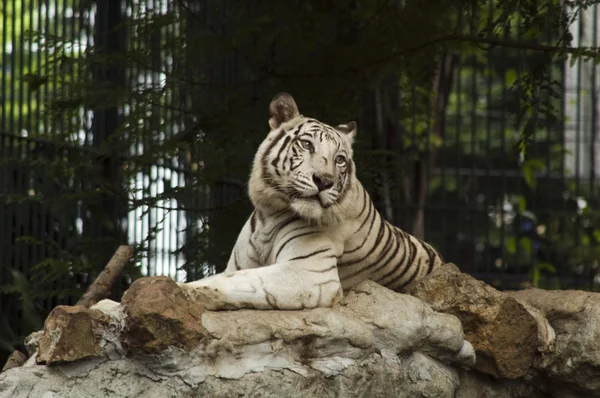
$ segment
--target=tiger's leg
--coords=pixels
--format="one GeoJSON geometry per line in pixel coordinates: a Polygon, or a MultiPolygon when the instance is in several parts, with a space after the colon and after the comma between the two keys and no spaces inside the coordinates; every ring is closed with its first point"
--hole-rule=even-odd
{"type": "Polygon", "coordinates": [[[259,268],[247,269],[220,274],[192,282],[179,284],[190,299],[197,300],[209,310],[248,308],[253,309],[269,309],[292,310],[320,307],[329,307],[340,301],[342,297],[342,291],[337,269],[335,256],[327,257],[314,257],[283,262],[259,268]]]}

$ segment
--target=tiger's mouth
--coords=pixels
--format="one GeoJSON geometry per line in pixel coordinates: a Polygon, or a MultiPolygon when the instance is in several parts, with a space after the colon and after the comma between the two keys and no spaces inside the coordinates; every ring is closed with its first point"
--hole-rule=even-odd
{"type": "Polygon", "coordinates": [[[319,194],[318,192],[317,194],[309,195],[302,195],[294,197],[292,197],[292,201],[300,201],[309,204],[317,204],[321,207],[326,208],[325,204],[319,194]]]}
{"type": "Polygon", "coordinates": [[[318,192],[313,191],[311,192],[294,190],[288,194],[291,202],[302,203],[313,207],[318,205],[321,209],[326,209],[332,205],[330,198],[327,196],[326,191],[318,192]]]}
{"type": "Polygon", "coordinates": [[[318,194],[311,196],[304,199],[308,199],[310,203],[311,202],[317,204],[323,209],[327,209],[334,203],[329,203],[326,199],[319,194],[318,194]]]}
{"type": "Polygon", "coordinates": [[[317,202],[323,206],[323,203],[318,193],[317,194],[303,198],[310,201],[317,202]]]}

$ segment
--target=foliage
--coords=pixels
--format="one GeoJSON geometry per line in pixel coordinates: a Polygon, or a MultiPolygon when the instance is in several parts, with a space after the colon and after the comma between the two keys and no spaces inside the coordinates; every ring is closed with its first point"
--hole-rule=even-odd
{"type": "Polygon", "coordinates": [[[575,286],[581,288],[594,289],[594,276],[598,273],[600,253],[600,209],[590,207],[584,197],[576,196],[570,191],[564,191],[562,210],[550,213],[528,208],[526,199],[522,196],[514,196],[508,199],[509,209],[504,216],[511,218],[510,222],[498,227],[503,229],[504,244],[506,245],[506,255],[502,263],[495,264],[501,268],[529,268],[531,263],[531,284],[536,287],[557,288],[571,288],[575,286]],[[574,282],[573,278],[580,278],[588,282],[584,284],[574,282]]]}

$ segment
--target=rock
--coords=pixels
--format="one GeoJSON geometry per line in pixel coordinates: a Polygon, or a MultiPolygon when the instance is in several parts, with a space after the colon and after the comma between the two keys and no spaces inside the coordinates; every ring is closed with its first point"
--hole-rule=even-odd
{"type": "Polygon", "coordinates": [[[103,398],[108,396],[114,398],[210,397],[219,398],[242,397],[287,397],[291,398],[364,397],[382,397],[407,398],[422,397],[453,398],[459,382],[456,372],[442,364],[421,354],[416,354],[399,358],[383,357],[377,354],[372,355],[349,366],[336,376],[325,377],[319,371],[311,370],[304,374],[275,367],[259,372],[249,373],[239,378],[230,379],[208,376],[202,383],[192,386],[176,375],[169,375],[150,369],[138,360],[126,358],[108,362],[94,362],[86,373],[70,374],[64,365],[52,369],[47,367],[31,368],[16,368],[0,375],[0,392],[2,397],[19,398],[54,396],[64,398],[103,398]]]}
{"type": "Polygon", "coordinates": [[[124,323],[122,338],[141,355],[90,358],[49,367],[31,364],[0,374],[0,391],[8,397],[42,396],[50,391],[61,397],[99,396],[124,397],[202,396],[227,397],[235,396],[300,397],[376,396],[405,397],[454,397],[459,385],[458,367],[467,367],[475,362],[473,348],[465,340],[460,324],[454,316],[438,313],[416,298],[395,293],[372,282],[366,282],[354,288],[343,303],[334,307],[297,311],[204,311],[201,307],[182,299],[182,291],[168,278],[144,278],[128,291],[121,306],[109,301],[100,302],[90,310],[124,323]]]}
{"type": "Polygon", "coordinates": [[[219,369],[220,377],[238,377],[249,372],[264,369],[276,364],[301,373],[307,368],[318,370],[327,375],[333,375],[354,360],[365,358],[373,352],[392,357],[420,350],[435,358],[462,366],[468,366],[474,364],[474,353],[470,344],[465,341],[460,323],[454,316],[435,313],[427,305],[412,297],[395,293],[373,282],[367,281],[357,286],[349,293],[341,306],[299,311],[259,311],[249,310],[206,312],[201,320],[210,338],[203,350],[203,354],[210,358],[212,365],[219,369]]]}
{"type": "Polygon", "coordinates": [[[3,368],[2,367],[2,372],[6,371],[13,368],[18,367],[22,365],[26,362],[27,358],[24,354],[19,351],[14,351],[8,358],[3,368]]]}
{"type": "Polygon", "coordinates": [[[461,322],[467,339],[475,349],[477,358],[475,369],[498,378],[516,378],[526,375],[533,365],[540,352],[548,350],[554,340],[554,332],[540,313],[533,308],[459,271],[455,265],[447,264],[413,285],[406,292],[429,303],[435,311],[456,315],[461,322]]]}
{"type": "Polygon", "coordinates": [[[48,316],[44,325],[44,331],[38,342],[38,354],[36,358],[37,363],[50,365],[59,363],[76,361],[81,359],[100,356],[105,353],[101,342],[103,330],[110,328],[111,319],[100,311],[87,309],[79,306],[57,306],[48,316]]]}
{"type": "Polygon", "coordinates": [[[57,307],[47,319],[43,333],[30,335],[28,346],[39,349],[25,364],[0,373],[0,393],[1,397],[55,396],[68,397],[130,397],[201,396],[333,397],[344,396],[492,398],[567,398],[600,396],[600,294],[573,291],[553,292],[531,289],[519,292],[501,293],[448,265],[408,289],[414,296],[398,294],[367,280],[355,287],[334,307],[295,311],[207,311],[199,300],[167,277],[143,278],[132,285],[121,303],[103,299],[88,310],[82,307],[57,307]]]}
{"type": "Polygon", "coordinates": [[[42,330],[31,333],[29,336],[27,336],[24,341],[25,348],[27,352],[29,357],[33,356],[33,355],[38,349],[39,341],[40,339],[43,335],[43,330],[42,330]]]}
{"type": "Polygon", "coordinates": [[[556,396],[567,397],[577,395],[571,395],[573,391],[584,396],[600,396],[600,294],[580,291],[547,291],[539,289],[531,288],[526,290],[515,292],[510,292],[509,295],[536,308],[545,316],[556,333],[556,337],[553,349],[543,353],[536,366],[540,373],[540,379],[545,384],[549,384],[548,380],[552,380],[552,388],[556,396]]]}
{"type": "Polygon", "coordinates": [[[550,395],[540,391],[536,386],[525,383],[519,380],[499,380],[477,372],[461,370],[459,374],[460,386],[456,394],[455,398],[550,398],[550,395]]]}
{"type": "Polygon", "coordinates": [[[348,293],[343,301],[343,306],[374,327],[373,332],[379,350],[389,350],[392,355],[408,351],[415,347],[420,347],[420,351],[450,363],[455,363],[466,368],[474,366],[475,355],[472,345],[466,340],[459,320],[455,316],[436,312],[422,301],[410,296],[396,293],[388,289],[382,289],[380,285],[370,281],[366,281],[357,286],[348,293]]]}
{"type": "Polygon", "coordinates": [[[206,337],[206,331],[202,325],[202,316],[205,310],[202,306],[187,299],[180,287],[172,279],[162,276],[157,277],[146,277],[136,280],[126,292],[121,303],[125,316],[124,339],[128,347],[136,351],[142,351],[148,353],[156,353],[171,347],[178,347],[190,350],[206,337]]]}

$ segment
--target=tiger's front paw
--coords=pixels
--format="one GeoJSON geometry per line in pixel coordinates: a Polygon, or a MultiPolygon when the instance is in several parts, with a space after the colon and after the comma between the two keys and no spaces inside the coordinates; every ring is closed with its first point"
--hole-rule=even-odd
{"type": "Polygon", "coordinates": [[[228,301],[228,296],[217,288],[208,285],[192,284],[180,284],[180,286],[190,301],[191,300],[197,302],[203,306],[208,310],[230,310],[240,308],[229,300],[228,301]]]}

